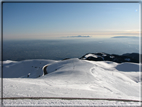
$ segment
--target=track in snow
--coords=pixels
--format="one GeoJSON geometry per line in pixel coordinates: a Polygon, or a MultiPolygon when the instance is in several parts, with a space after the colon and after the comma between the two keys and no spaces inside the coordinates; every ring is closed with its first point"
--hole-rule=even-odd
{"type": "Polygon", "coordinates": [[[79,98],[75,97],[3,97],[5,98],[0,98],[0,99],[4,100],[9,99],[14,99],[12,100],[17,99],[17,100],[20,99],[56,99],[69,100],[103,100],[114,101],[118,101],[131,102],[142,102],[142,101],[138,100],[125,99],[121,99],[113,98],[115,99],[111,98],[81,98],[77,97],[79,98]]]}

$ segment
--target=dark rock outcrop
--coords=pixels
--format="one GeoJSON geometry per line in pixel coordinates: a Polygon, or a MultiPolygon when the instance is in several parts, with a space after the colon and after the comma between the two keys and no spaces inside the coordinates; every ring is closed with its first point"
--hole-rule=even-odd
{"type": "Polygon", "coordinates": [[[82,59],[94,61],[111,61],[119,63],[126,62],[130,62],[139,63],[140,62],[139,59],[139,55],[141,55],[142,58],[142,55],[141,54],[135,53],[128,53],[121,55],[112,54],[102,53],[88,53],[86,54],[79,59],[82,59]]]}

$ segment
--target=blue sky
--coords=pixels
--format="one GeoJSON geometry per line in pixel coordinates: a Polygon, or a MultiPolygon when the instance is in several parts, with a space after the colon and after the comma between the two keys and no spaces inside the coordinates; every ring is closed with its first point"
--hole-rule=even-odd
{"type": "Polygon", "coordinates": [[[138,36],[140,23],[139,7],[139,3],[3,3],[3,36],[4,40],[9,39],[52,39],[63,38],[71,36],[79,36],[77,35],[96,37],[101,37],[124,36],[138,36]]]}

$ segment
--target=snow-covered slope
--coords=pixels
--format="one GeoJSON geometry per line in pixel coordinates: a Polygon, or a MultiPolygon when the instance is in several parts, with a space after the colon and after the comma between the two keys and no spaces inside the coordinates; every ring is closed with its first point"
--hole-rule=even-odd
{"type": "MultiPolygon", "coordinates": [[[[141,78],[139,70],[139,64],[137,63],[123,63],[119,64],[114,62],[108,61],[92,61],[82,60],[77,58],[73,58],[71,59],[58,61],[44,60],[27,60],[19,62],[4,62],[4,68],[3,72],[6,72],[4,73],[3,86],[3,96],[6,97],[65,97],[98,98],[110,98],[127,99],[131,99],[140,100],[140,82],[141,78]],[[46,70],[48,73],[47,75],[43,75],[42,67],[47,64],[49,64],[46,70]],[[26,77],[30,72],[30,76],[27,78],[15,78],[18,77],[26,77]],[[38,75],[40,74],[41,75],[39,78],[38,75]],[[38,78],[33,78],[34,77],[38,77],[38,78]],[[40,67],[39,71],[38,67],[40,67]]],[[[5,104],[8,104],[8,100],[6,101],[5,99],[5,104]]]]}
{"type": "Polygon", "coordinates": [[[57,62],[53,60],[36,59],[35,59],[34,60],[30,60],[18,61],[20,62],[16,61],[12,61],[8,60],[7,61],[3,61],[3,78],[35,78],[39,77],[43,75],[42,67],[47,64],[50,63],[57,62]]]}

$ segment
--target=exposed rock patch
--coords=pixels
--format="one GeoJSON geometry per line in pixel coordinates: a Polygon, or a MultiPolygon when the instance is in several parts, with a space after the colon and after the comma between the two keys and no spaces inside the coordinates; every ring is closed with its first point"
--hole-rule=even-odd
{"type": "MultiPolygon", "coordinates": [[[[79,59],[82,59],[94,61],[111,61],[119,63],[126,62],[130,62],[139,63],[139,55],[141,54],[135,53],[128,53],[121,55],[112,54],[102,53],[88,53],[86,54],[79,59]]],[[[142,55],[141,56],[142,58],[142,55]]]]}

